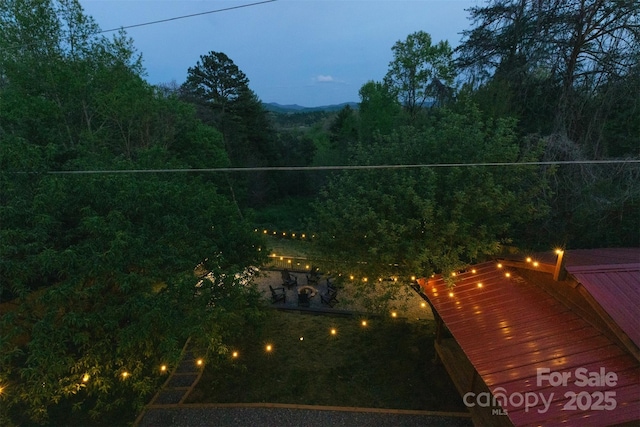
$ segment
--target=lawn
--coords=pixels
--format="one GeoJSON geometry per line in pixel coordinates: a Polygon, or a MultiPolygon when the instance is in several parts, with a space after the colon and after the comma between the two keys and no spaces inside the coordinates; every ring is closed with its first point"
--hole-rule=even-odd
{"type": "Polygon", "coordinates": [[[429,321],[411,322],[402,319],[362,318],[304,314],[271,310],[261,330],[247,331],[234,349],[239,352],[237,358],[230,357],[224,363],[207,366],[199,383],[189,399],[189,403],[279,403],[466,412],[465,408],[454,386],[441,365],[433,365],[432,360],[434,355],[433,340],[434,323],[429,321]],[[272,351],[266,351],[269,344],[272,351]]]}

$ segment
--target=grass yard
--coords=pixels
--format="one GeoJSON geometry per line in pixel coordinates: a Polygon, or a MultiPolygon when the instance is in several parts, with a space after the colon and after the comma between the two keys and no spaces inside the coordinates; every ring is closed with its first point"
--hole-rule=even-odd
{"type": "Polygon", "coordinates": [[[238,358],[230,358],[223,363],[207,366],[202,378],[189,399],[189,403],[279,403],[466,412],[465,408],[454,386],[441,365],[433,365],[433,321],[409,322],[399,319],[338,317],[272,310],[260,331],[246,331],[242,342],[237,343],[238,358]],[[368,321],[366,327],[361,324],[362,320],[368,321]],[[271,345],[271,352],[266,350],[266,345],[271,345]]]}

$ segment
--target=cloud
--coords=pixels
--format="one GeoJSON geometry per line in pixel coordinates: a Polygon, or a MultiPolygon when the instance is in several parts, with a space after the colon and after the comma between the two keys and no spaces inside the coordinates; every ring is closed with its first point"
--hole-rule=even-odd
{"type": "Polygon", "coordinates": [[[332,76],[328,75],[319,75],[315,77],[315,79],[316,81],[322,83],[329,83],[336,82],[336,81],[332,76]]]}
{"type": "Polygon", "coordinates": [[[330,75],[325,75],[319,74],[321,75],[318,75],[313,78],[314,82],[319,83],[345,83],[344,81],[337,79],[330,75]]]}

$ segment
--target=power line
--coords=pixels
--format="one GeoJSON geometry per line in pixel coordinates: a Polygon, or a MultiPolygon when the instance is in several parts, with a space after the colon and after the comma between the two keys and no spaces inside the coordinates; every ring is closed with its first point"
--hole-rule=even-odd
{"type": "MultiPolygon", "coordinates": [[[[235,6],[213,10],[163,19],[159,20],[125,26],[106,30],[101,30],[91,34],[96,35],[128,29],[168,22],[183,19],[227,11],[255,6],[278,1],[276,0],[265,0],[263,1],[257,2],[235,6]]],[[[34,43],[18,44],[12,46],[8,46],[4,49],[7,51],[14,51],[21,48],[26,48],[39,45],[39,42],[32,42],[34,43]]],[[[69,41],[69,38],[65,39],[69,41]]]]}
{"type": "MultiPolygon", "coordinates": [[[[629,159],[627,160],[592,160],[570,161],[548,161],[526,162],[494,162],[472,163],[446,163],[424,164],[374,165],[347,165],[325,166],[295,166],[273,167],[231,167],[186,169],[143,169],[121,170],[92,170],[48,171],[44,174],[63,175],[90,174],[130,174],[153,173],[207,173],[230,172],[249,172],[270,171],[274,172],[285,171],[320,171],[343,170],[362,170],[395,169],[437,168],[460,167],[469,167],[534,166],[592,165],[609,164],[640,164],[640,159],[629,159]]],[[[30,173],[28,172],[13,172],[17,173],[30,173]]]]}
{"type": "Polygon", "coordinates": [[[119,31],[125,29],[135,28],[145,26],[168,22],[183,19],[199,16],[216,13],[228,11],[237,9],[250,7],[273,2],[278,0],[266,0],[263,1],[247,4],[219,9],[209,11],[186,15],[169,18],[137,24],[126,26],[122,26],[117,28],[106,30],[100,30],[97,34],[119,31]]]}

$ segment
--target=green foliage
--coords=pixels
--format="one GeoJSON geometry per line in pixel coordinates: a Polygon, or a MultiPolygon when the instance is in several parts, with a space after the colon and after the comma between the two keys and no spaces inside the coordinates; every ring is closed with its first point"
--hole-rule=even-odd
{"type": "Polygon", "coordinates": [[[401,112],[401,107],[396,97],[387,85],[379,82],[369,81],[362,86],[359,92],[361,101],[359,110],[360,124],[360,139],[365,143],[373,138],[374,134],[379,133],[383,135],[388,135],[396,127],[400,124],[401,112]]]}
{"type": "Polygon", "coordinates": [[[186,338],[190,336],[205,352],[225,353],[225,344],[242,324],[259,319],[259,295],[237,274],[263,261],[260,238],[238,214],[237,206],[220,188],[220,178],[191,174],[130,173],[125,170],[229,166],[221,133],[197,121],[193,107],[144,83],[130,40],[120,33],[111,41],[96,36],[97,27],[83,13],[78,1],[9,1],[1,3],[0,74],[0,178],[0,348],[0,424],[73,423],[122,422],[122,414],[134,415],[161,381],[160,364],[173,365],[186,338]],[[212,274],[197,287],[196,265],[212,274]],[[89,173],[97,170],[113,170],[121,173],[89,173]],[[69,169],[88,173],[58,174],[69,169]]]}
{"type": "Polygon", "coordinates": [[[348,105],[347,105],[338,113],[331,125],[329,131],[330,131],[329,138],[334,147],[339,149],[342,153],[348,151],[358,140],[358,119],[355,111],[348,105]]]}
{"type": "MultiPolygon", "coordinates": [[[[468,73],[467,94],[479,105],[486,117],[514,117],[519,121],[518,132],[526,142],[533,135],[544,142],[543,159],[547,161],[576,161],[610,158],[638,158],[639,150],[638,91],[640,87],[638,76],[640,10],[637,1],[600,1],[530,2],[500,0],[469,9],[475,28],[463,32],[465,39],[458,49],[457,65],[468,73]]],[[[623,232],[638,227],[638,197],[640,186],[637,179],[638,169],[635,164],[594,166],[588,165],[559,167],[550,183],[552,194],[551,217],[528,228],[538,227],[540,237],[528,241],[530,245],[542,244],[546,250],[553,241],[573,248],[638,245],[638,234],[623,232]]]]}
{"type": "MultiPolygon", "coordinates": [[[[258,97],[248,86],[249,80],[225,53],[212,51],[208,55],[203,55],[195,66],[189,68],[186,82],[182,86],[183,97],[197,106],[199,116],[205,123],[215,126],[223,135],[224,146],[233,166],[246,167],[273,165],[282,153],[278,152],[277,139],[267,113],[258,97]]],[[[254,172],[241,177],[236,177],[228,182],[243,206],[259,206],[264,204],[274,192],[276,185],[264,172],[254,172]]]]}
{"type": "Polygon", "coordinates": [[[437,45],[432,45],[431,36],[422,30],[409,35],[405,40],[396,42],[392,48],[394,59],[390,62],[388,71],[385,77],[385,83],[399,98],[401,105],[406,108],[413,119],[423,107],[433,104],[442,106],[452,98],[453,92],[451,88],[455,75],[452,59],[452,49],[447,41],[440,41],[437,45]]]}
{"type": "Polygon", "coordinates": [[[607,117],[611,114],[610,102],[616,102],[620,94],[605,88],[637,71],[640,14],[637,1],[572,0],[564,2],[526,2],[510,0],[499,0],[489,5],[477,6],[469,9],[476,28],[462,32],[466,39],[458,49],[458,65],[474,74],[478,82],[493,80],[506,82],[515,102],[510,104],[523,113],[520,118],[529,121],[528,130],[532,129],[529,114],[539,109],[546,113],[536,124],[544,129],[549,125],[552,132],[568,138],[583,146],[597,145],[602,136],[607,117]],[[544,120],[549,122],[543,127],[544,120]]]}
{"type": "MultiPolygon", "coordinates": [[[[449,273],[498,252],[503,244],[514,239],[514,227],[543,216],[547,213],[544,195],[545,181],[532,168],[505,168],[479,167],[458,167],[352,171],[343,173],[330,184],[315,207],[319,243],[325,253],[330,254],[338,269],[348,263],[348,268],[362,276],[377,277],[429,275],[433,272],[449,273]]],[[[482,121],[478,110],[471,106],[462,114],[444,110],[424,132],[408,127],[360,148],[355,157],[356,164],[387,164],[390,159],[399,164],[442,163],[508,162],[527,159],[531,160],[540,154],[540,150],[525,153],[519,148],[514,132],[515,124],[513,120],[482,121]]]]}

